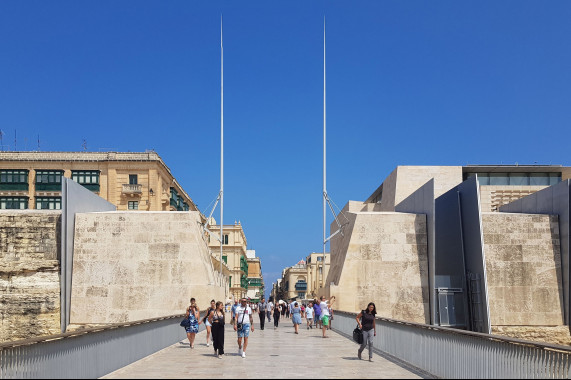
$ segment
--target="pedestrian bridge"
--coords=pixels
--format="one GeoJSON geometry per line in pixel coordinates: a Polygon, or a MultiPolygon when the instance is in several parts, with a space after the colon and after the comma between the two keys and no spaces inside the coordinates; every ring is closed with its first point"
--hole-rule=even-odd
{"type": "MultiPolygon", "coordinates": [[[[226,327],[225,346],[226,355],[221,359],[214,357],[212,347],[205,347],[205,332],[198,333],[194,350],[190,349],[184,330],[179,325],[182,315],[89,329],[59,335],[21,341],[0,345],[0,378],[166,378],[197,377],[234,378],[250,376],[259,368],[270,378],[290,378],[305,373],[311,367],[319,377],[334,378],[422,378],[440,377],[449,378],[569,378],[571,349],[567,347],[523,341],[490,335],[379,318],[376,323],[377,333],[374,343],[376,354],[372,363],[356,359],[358,345],[349,338],[356,325],[355,314],[337,311],[327,340],[322,338],[320,330],[306,330],[304,324],[297,336],[288,318],[275,331],[272,324],[266,323],[266,329],[260,332],[258,322],[251,334],[245,360],[237,355],[236,336],[230,325],[226,327]]],[[[365,349],[363,357],[368,357],[365,349]]]]}

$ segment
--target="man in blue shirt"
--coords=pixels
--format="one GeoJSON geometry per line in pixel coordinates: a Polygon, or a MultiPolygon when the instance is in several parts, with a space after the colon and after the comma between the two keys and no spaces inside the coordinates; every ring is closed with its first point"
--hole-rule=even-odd
{"type": "Polygon", "coordinates": [[[236,313],[236,309],[238,306],[238,302],[239,301],[235,300],[234,304],[231,309],[231,324],[234,325],[235,321],[236,313]]]}

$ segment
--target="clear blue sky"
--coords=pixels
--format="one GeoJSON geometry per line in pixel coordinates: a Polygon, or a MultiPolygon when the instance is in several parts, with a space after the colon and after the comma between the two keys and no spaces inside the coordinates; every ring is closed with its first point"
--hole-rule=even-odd
{"type": "Polygon", "coordinates": [[[157,151],[203,212],[219,190],[220,84],[220,14],[224,15],[225,137],[225,223],[243,222],[249,246],[260,256],[268,289],[283,269],[322,247],[322,73],[323,16],[327,17],[327,63],[328,191],[340,208],[349,200],[365,200],[397,165],[534,164],[570,164],[569,146],[571,111],[571,1],[437,1],[121,1],[4,1],[0,2],[0,121],[5,149],[13,150],[15,130],[18,150],[36,150],[38,134],[42,151],[80,151],[85,138],[88,151],[157,151]]]}

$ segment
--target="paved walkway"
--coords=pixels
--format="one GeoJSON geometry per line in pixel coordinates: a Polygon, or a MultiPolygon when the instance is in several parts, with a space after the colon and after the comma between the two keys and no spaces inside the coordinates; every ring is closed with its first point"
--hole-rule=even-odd
{"type": "MultiPolygon", "coordinates": [[[[225,339],[225,355],[220,359],[214,357],[212,345],[206,348],[206,332],[197,333],[194,350],[190,349],[188,340],[182,341],[103,377],[104,379],[129,378],[171,379],[176,378],[209,378],[213,379],[262,377],[273,378],[299,378],[304,379],[308,377],[325,378],[422,378],[417,374],[374,353],[373,363],[366,360],[358,361],[357,354],[358,344],[332,331],[327,332],[328,338],[323,340],[321,330],[301,328],[297,336],[289,319],[281,322],[278,329],[274,331],[273,324],[266,323],[265,330],[259,330],[259,321],[256,314],[255,330],[250,336],[246,359],[238,356],[236,334],[230,324],[226,324],[225,339]]],[[[363,353],[363,358],[368,358],[367,348],[363,353]]]]}

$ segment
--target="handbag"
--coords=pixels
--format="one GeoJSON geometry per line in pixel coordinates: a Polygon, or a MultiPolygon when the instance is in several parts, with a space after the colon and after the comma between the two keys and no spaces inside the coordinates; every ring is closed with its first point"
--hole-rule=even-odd
{"type": "Polygon", "coordinates": [[[363,333],[361,329],[357,326],[353,331],[353,339],[356,343],[361,344],[363,343],[363,333]]]}
{"type": "Polygon", "coordinates": [[[181,321],[180,326],[186,328],[190,327],[190,319],[186,317],[181,321]]]}

